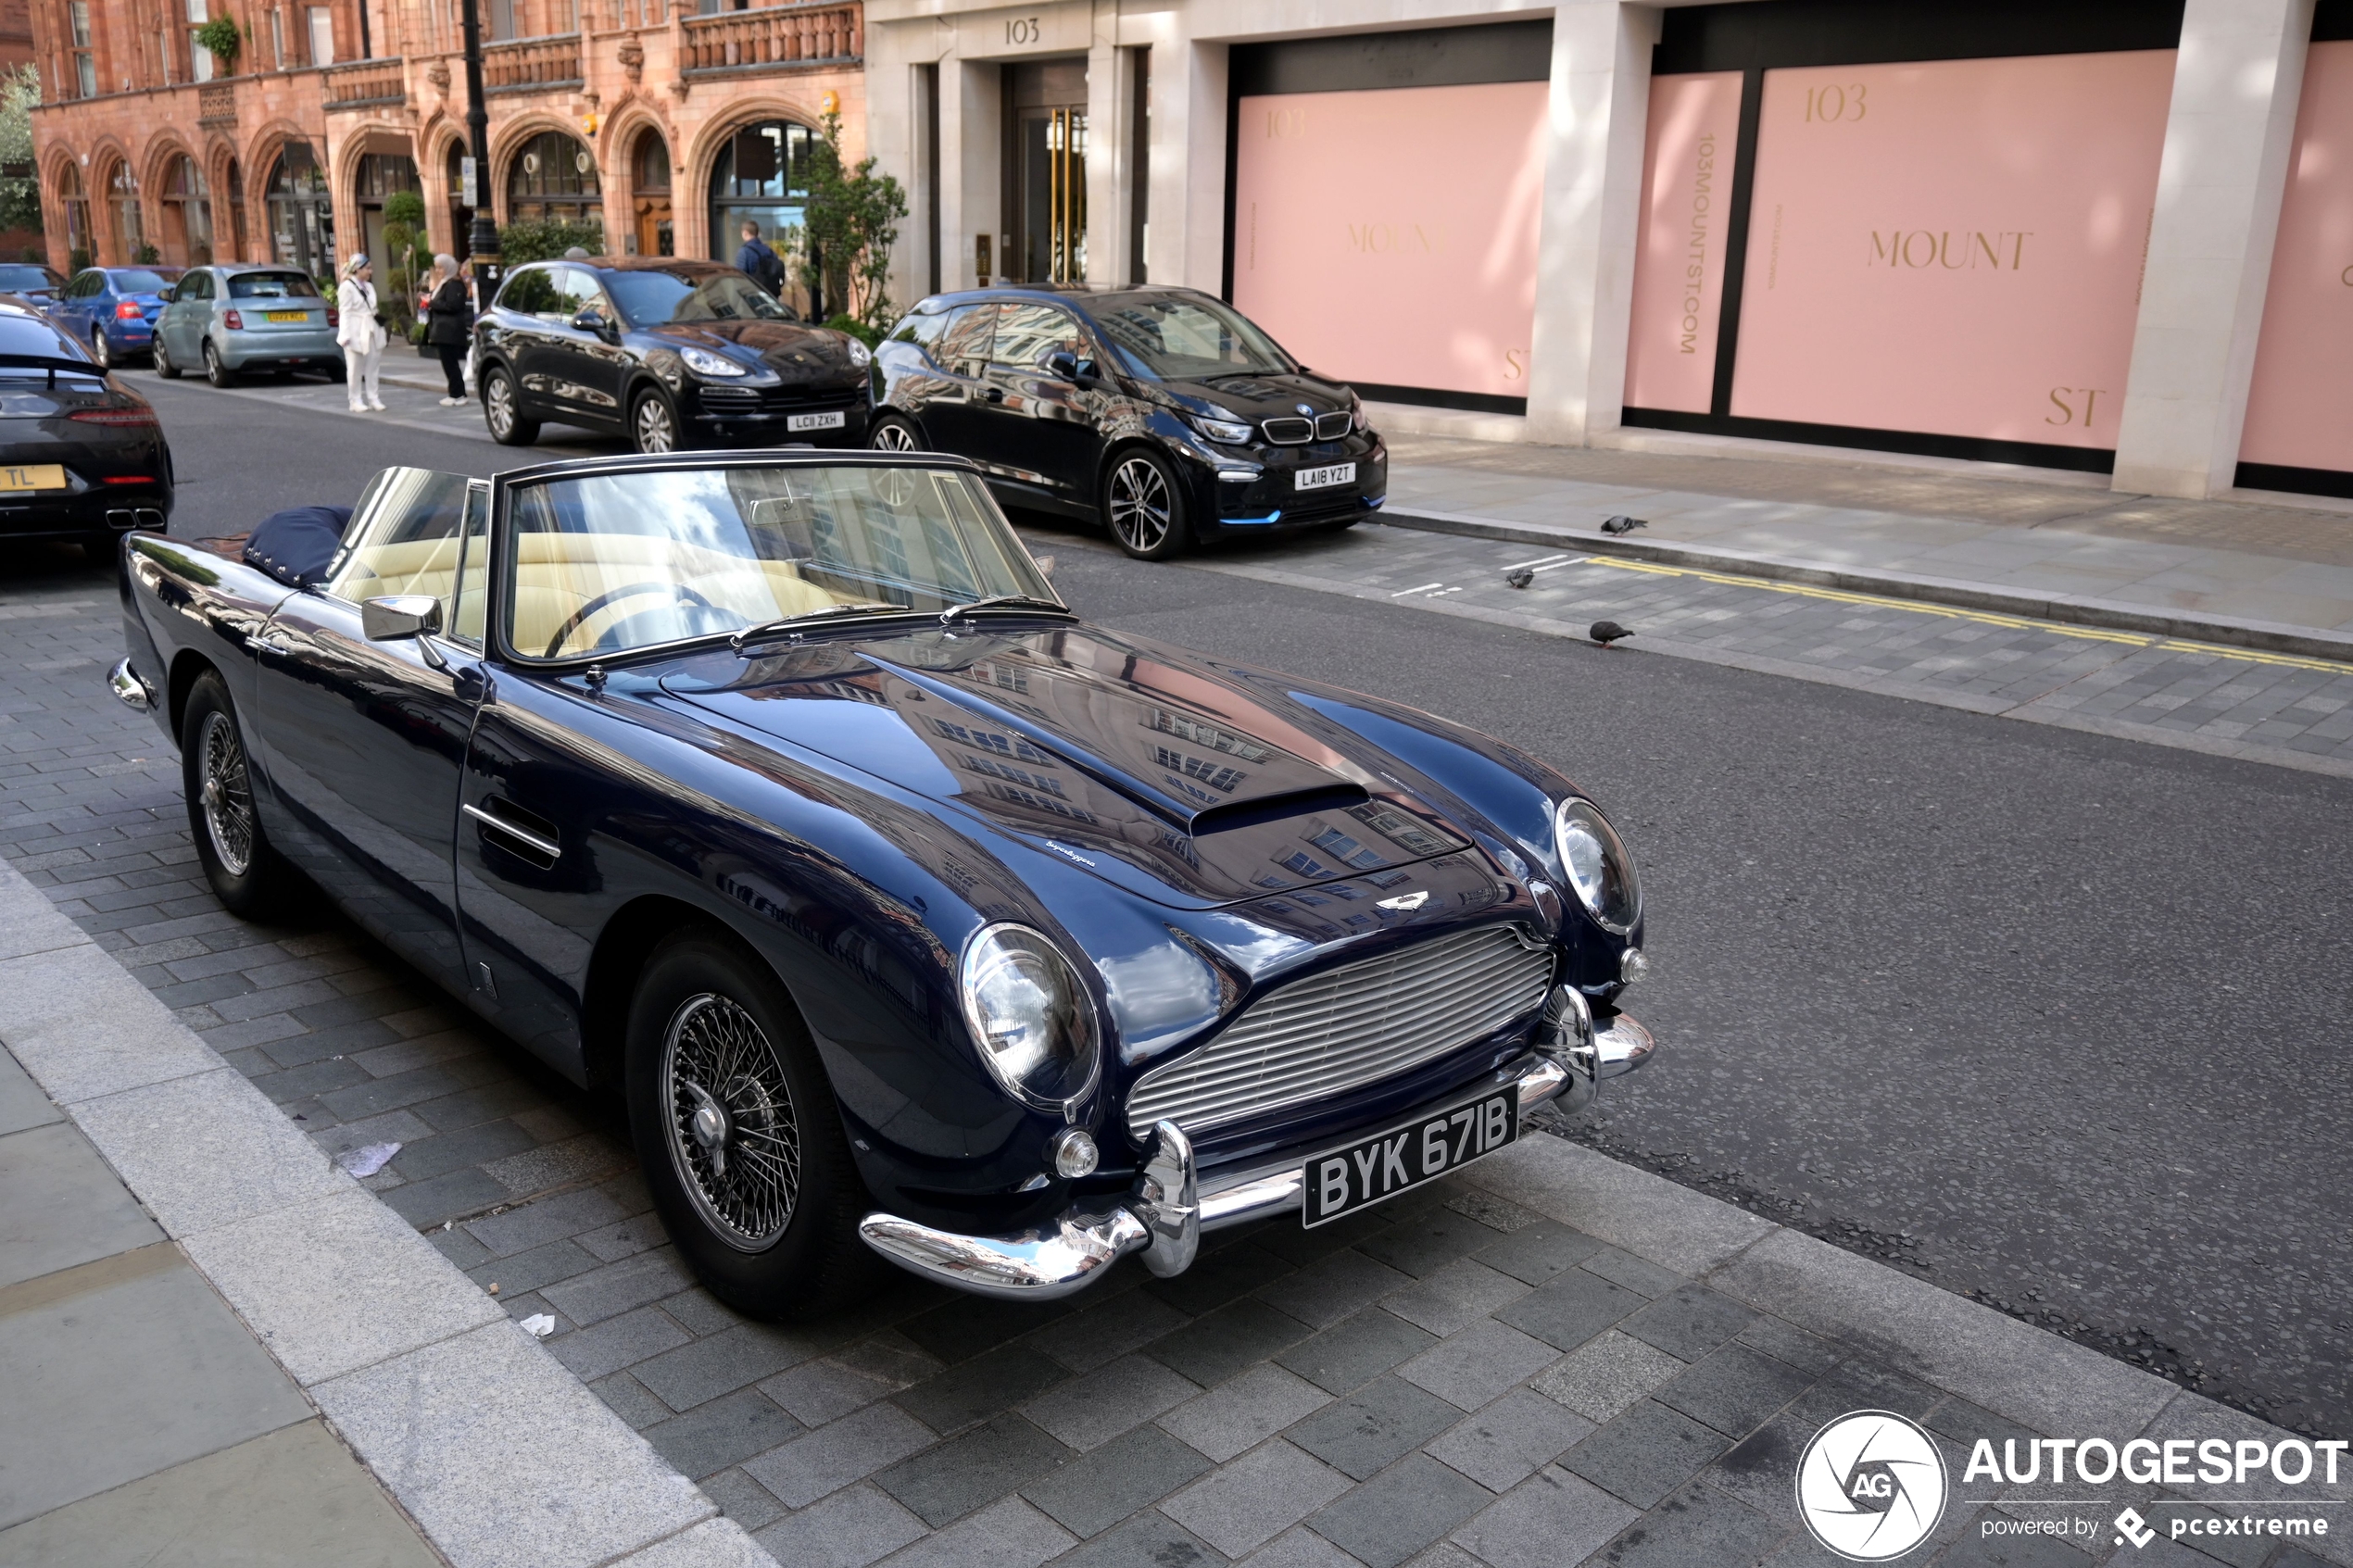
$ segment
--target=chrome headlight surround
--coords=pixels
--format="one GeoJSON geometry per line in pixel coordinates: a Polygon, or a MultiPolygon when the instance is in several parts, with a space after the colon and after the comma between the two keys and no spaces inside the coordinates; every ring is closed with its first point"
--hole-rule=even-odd
{"type": "Polygon", "coordinates": [[[865,343],[851,335],[847,341],[846,348],[849,362],[855,368],[863,369],[870,365],[874,357],[872,351],[865,343]]]}
{"type": "Polygon", "coordinates": [[[1092,1091],[1100,1073],[1101,1035],[1092,1000],[1069,960],[1053,941],[1037,930],[1013,922],[986,925],[967,942],[960,965],[958,998],[980,1058],[997,1082],[1021,1103],[1038,1110],[1063,1110],[1092,1091]]]}
{"type": "Polygon", "coordinates": [[[1639,881],[1630,859],[1611,824],[1590,801],[1572,797],[1558,803],[1554,815],[1554,849],[1565,879],[1590,917],[1605,931],[1623,937],[1640,922],[1642,902],[1639,881]]]}

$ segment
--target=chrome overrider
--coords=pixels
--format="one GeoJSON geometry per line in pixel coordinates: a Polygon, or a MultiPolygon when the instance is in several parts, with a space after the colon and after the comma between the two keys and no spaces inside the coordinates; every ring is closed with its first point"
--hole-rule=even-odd
{"type": "MultiPolygon", "coordinates": [[[[1302,1164],[1218,1174],[1201,1183],[1190,1141],[1176,1122],[1157,1122],[1151,1153],[1128,1194],[1101,1213],[1072,1209],[1047,1224],[1007,1236],[971,1236],[944,1231],[879,1211],[864,1217],[859,1229],[868,1247],[904,1268],[976,1295],[1044,1301],[1076,1293],[1127,1253],[1141,1251],[1145,1267],[1163,1278],[1185,1272],[1195,1259],[1201,1234],[1299,1209],[1305,1183],[1302,1164]]],[[[1523,1119],[1539,1105],[1556,1099],[1572,1113],[1592,1103],[1599,1082],[1641,1068],[1656,1050],[1650,1033],[1629,1014],[1618,1013],[1598,1025],[1583,995],[1563,985],[1549,995],[1535,1043],[1528,1053],[1494,1072],[1493,1085],[1516,1082],[1523,1119]]]]}

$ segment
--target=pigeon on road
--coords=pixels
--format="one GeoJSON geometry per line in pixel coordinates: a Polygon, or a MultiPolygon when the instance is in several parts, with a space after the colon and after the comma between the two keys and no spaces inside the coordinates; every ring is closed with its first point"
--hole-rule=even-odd
{"type": "Polygon", "coordinates": [[[1616,641],[1634,634],[1630,630],[1613,621],[1604,620],[1593,622],[1589,631],[1590,639],[1605,649],[1616,641]]]}
{"type": "Polygon", "coordinates": [[[1513,570],[1506,574],[1506,581],[1509,586],[1515,589],[1526,589],[1533,580],[1534,572],[1532,569],[1523,567],[1513,570]]]}
{"type": "Polygon", "coordinates": [[[1617,514],[1607,519],[1600,526],[1600,531],[1606,534],[1621,535],[1647,526],[1647,521],[1617,514]]]}

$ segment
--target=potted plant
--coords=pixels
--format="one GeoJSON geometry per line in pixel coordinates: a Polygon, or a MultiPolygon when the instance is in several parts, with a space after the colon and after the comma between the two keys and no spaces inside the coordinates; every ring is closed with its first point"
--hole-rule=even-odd
{"type": "Polygon", "coordinates": [[[233,19],[224,16],[208,21],[193,31],[194,41],[211,55],[222,76],[233,75],[235,63],[242,45],[241,31],[233,19]]]}

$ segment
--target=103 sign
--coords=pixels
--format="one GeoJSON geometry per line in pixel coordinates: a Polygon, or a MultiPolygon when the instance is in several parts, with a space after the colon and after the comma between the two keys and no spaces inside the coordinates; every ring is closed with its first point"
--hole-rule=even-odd
{"type": "Polygon", "coordinates": [[[1340,1149],[1331,1150],[1306,1162],[1302,1222],[1311,1228],[1432,1181],[1516,1140],[1519,1123],[1516,1084],[1340,1149]]]}

